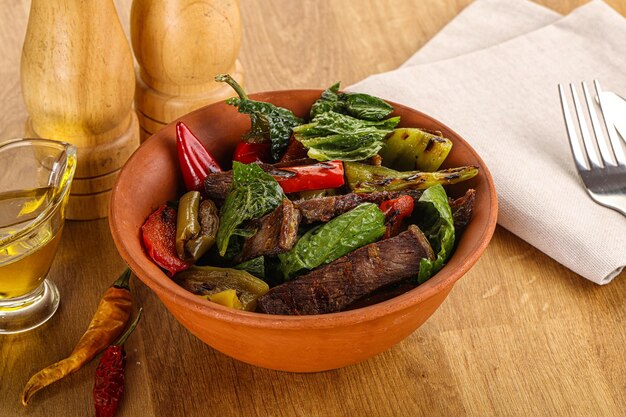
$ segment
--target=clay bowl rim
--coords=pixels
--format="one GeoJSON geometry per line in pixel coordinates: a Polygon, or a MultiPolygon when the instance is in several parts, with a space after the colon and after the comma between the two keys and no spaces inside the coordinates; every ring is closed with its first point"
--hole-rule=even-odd
{"type": "MultiPolygon", "coordinates": [[[[387,100],[395,109],[416,113],[422,117],[429,120],[455,136],[454,141],[460,140],[478,162],[480,169],[479,175],[484,176],[488,186],[483,192],[489,192],[489,214],[480,233],[479,244],[456,269],[448,270],[448,265],[426,282],[405,293],[382,302],[352,310],[327,314],[295,316],[266,314],[232,309],[201,298],[186,290],[177,284],[161,270],[160,274],[156,276],[143,268],[140,262],[136,261],[126,246],[116,223],[121,220],[115,208],[118,204],[117,196],[121,181],[135,159],[142,157],[146,145],[159,138],[154,134],[143,143],[131,156],[121,170],[112,191],[109,210],[109,224],[114,242],[121,256],[141,281],[153,290],[169,310],[167,303],[164,298],[185,306],[192,312],[210,316],[214,319],[244,326],[277,330],[318,329],[341,327],[378,319],[414,306],[453,286],[478,260],[490,242],[496,227],[498,210],[497,196],[492,176],[483,160],[463,137],[438,120],[414,108],[387,100]]],[[[293,89],[267,91],[250,94],[250,98],[288,93],[297,97],[309,93],[322,93],[321,89],[293,89]]],[[[223,103],[218,101],[193,111],[168,124],[172,125],[192,114],[204,112],[210,107],[223,103]]],[[[144,251],[142,256],[158,269],[144,251]]]]}

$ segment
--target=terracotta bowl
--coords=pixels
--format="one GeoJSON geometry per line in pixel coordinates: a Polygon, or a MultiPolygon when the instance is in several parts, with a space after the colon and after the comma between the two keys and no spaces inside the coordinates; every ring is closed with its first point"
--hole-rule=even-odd
{"type": "MultiPolygon", "coordinates": [[[[360,362],[381,352],[400,342],[424,323],[442,303],[456,282],[477,261],[490,241],[496,225],[497,201],[493,181],[485,164],[467,142],[449,128],[425,114],[401,105],[391,103],[401,118],[400,126],[417,127],[440,131],[455,143],[445,166],[480,165],[480,174],[470,181],[449,189],[449,193],[460,195],[468,186],[477,189],[477,198],[473,217],[448,264],[430,280],[415,289],[387,301],[351,311],[316,316],[279,316],[234,310],[207,301],[185,290],[173,282],[147,255],[142,246],[140,228],[148,216],[160,205],[181,195],[184,190],[179,172],[175,143],[175,123],[170,124],[143,143],[123,167],[113,191],[110,208],[110,227],[116,245],[121,255],[138,277],[157,294],[166,307],[183,326],[208,345],[238,360],[262,367],[293,372],[310,372],[328,370],[360,362]]],[[[200,109],[181,118],[204,143],[212,154],[227,166],[237,142],[250,125],[248,116],[239,114],[235,108],[221,102],[200,109]]],[[[296,115],[305,116],[313,102],[321,95],[321,90],[293,90],[254,94],[253,98],[291,109],[296,115]]]]}

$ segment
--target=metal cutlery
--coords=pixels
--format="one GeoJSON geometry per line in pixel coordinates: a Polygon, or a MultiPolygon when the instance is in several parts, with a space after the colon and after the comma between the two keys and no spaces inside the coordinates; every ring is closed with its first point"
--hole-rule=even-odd
{"type": "Polygon", "coordinates": [[[569,85],[574,106],[575,114],[570,111],[568,99],[565,88],[560,83],[558,87],[567,133],[576,168],[590,197],[599,204],[617,211],[626,216],[626,152],[613,124],[614,116],[610,120],[608,115],[614,111],[609,108],[608,97],[602,95],[602,90],[598,81],[594,80],[595,91],[600,105],[600,116],[596,110],[596,105],[585,82],[581,84],[587,111],[584,111],[574,83],[569,85]],[[588,126],[587,119],[591,122],[592,131],[588,126]],[[578,131],[573,119],[577,119],[578,131]]]}

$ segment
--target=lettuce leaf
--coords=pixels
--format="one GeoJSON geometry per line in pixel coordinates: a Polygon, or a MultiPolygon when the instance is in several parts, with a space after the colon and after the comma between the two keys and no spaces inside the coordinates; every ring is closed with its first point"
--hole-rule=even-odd
{"type": "Polygon", "coordinates": [[[377,205],[372,203],[364,203],[324,224],[310,230],[300,238],[294,247],[288,252],[279,255],[281,266],[285,279],[289,279],[304,270],[311,270],[321,265],[329,263],[361,247],[380,239],[385,232],[384,215],[377,205]]]}
{"type": "Polygon", "coordinates": [[[232,235],[248,237],[252,235],[257,231],[239,227],[246,221],[260,217],[270,212],[280,205],[284,197],[283,190],[275,179],[270,175],[266,173],[256,164],[242,164],[235,161],[233,165],[233,181],[225,202],[220,211],[220,223],[216,239],[217,247],[221,256],[225,256],[232,235]]]}
{"type": "Polygon", "coordinates": [[[435,185],[425,190],[418,201],[417,208],[420,214],[420,219],[418,225],[429,241],[436,256],[435,260],[421,259],[418,277],[418,283],[423,283],[431,277],[437,272],[441,270],[451,255],[455,241],[455,233],[452,213],[445,190],[441,185],[435,185]]]}
{"type": "Polygon", "coordinates": [[[294,127],[293,130],[295,139],[302,143],[308,150],[308,156],[319,161],[333,160],[354,161],[362,160],[376,155],[382,147],[385,138],[395,127],[399,123],[400,117],[395,117],[380,121],[366,121],[332,111],[328,111],[317,116],[310,123],[294,127]]]}

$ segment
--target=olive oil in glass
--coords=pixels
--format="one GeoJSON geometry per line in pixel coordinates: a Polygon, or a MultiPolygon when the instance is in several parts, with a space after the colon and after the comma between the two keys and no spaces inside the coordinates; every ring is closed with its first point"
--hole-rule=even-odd
{"type": "Polygon", "coordinates": [[[0,333],[17,333],[34,328],[44,323],[55,313],[59,303],[59,294],[55,285],[46,279],[59,245],[64,222],[64,213],[76,162],[76,148],[72,145],[61,142],[43,139],[17,139],[0,144],[0,333]]]}
{"type": "MultiPolygon", "coordinates": [[[[25,240],[19,240],[0,249],[0,300],[10,298],[20,297],[33,291],[40,285],[48,272],[60,241],[61,229],[55,232],[48,225],[33,231],[25,240]]],[[[54,191],[51,187],[42,187],[35,189],[0,193],[0,239],[11,236],[23,229],[39,215],[49,202],[54,191]]]]}

